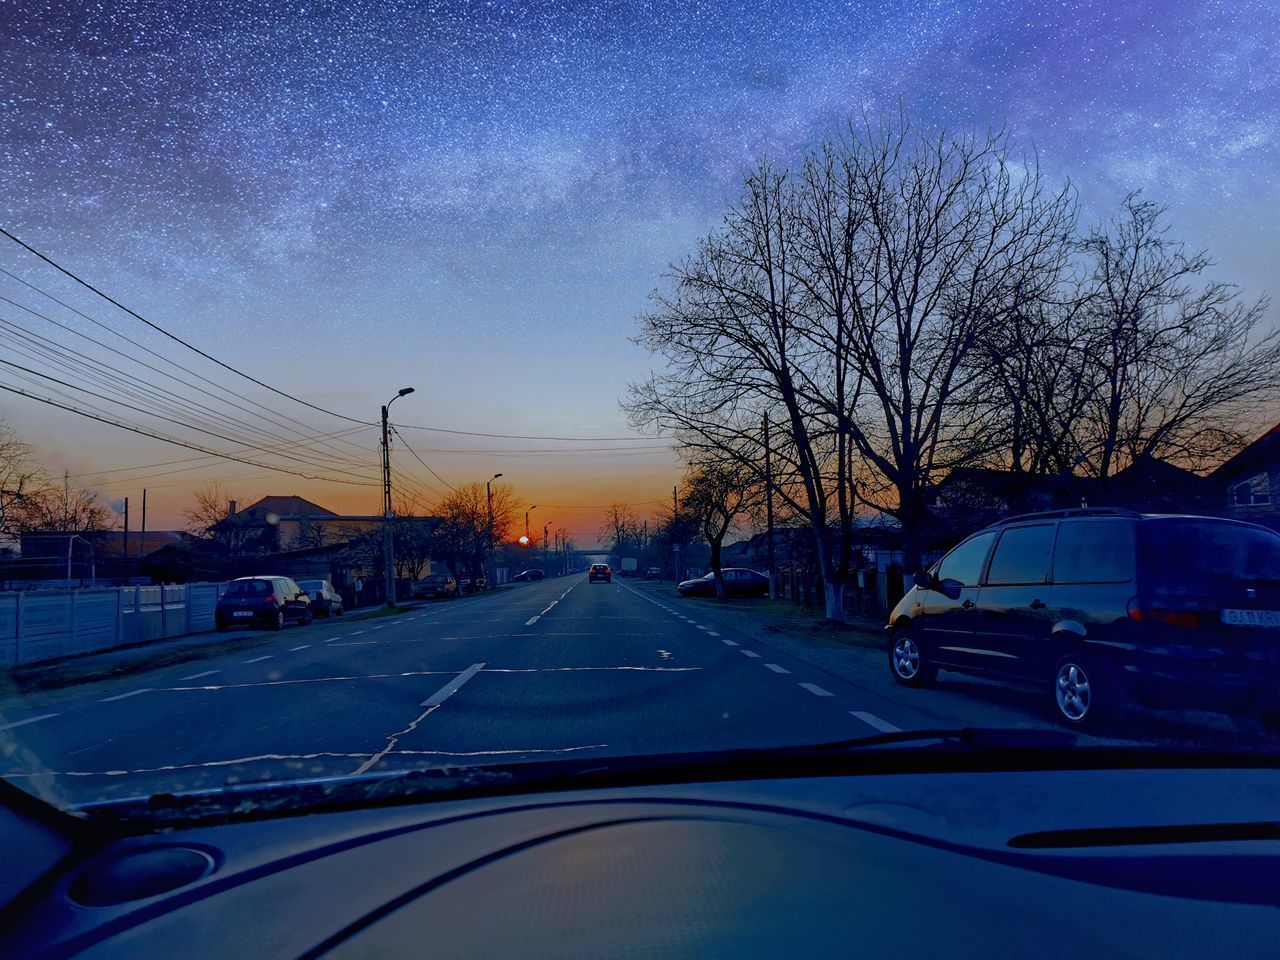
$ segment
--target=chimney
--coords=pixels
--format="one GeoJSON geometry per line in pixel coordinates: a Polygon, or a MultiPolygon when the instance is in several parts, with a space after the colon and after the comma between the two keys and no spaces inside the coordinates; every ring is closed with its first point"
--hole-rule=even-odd
{"type": "Polygon", "coordinates": [[[235,516],[237,512],[237,501],[233,500],[229,501],[228,517],[230,518],[235,516]]]}

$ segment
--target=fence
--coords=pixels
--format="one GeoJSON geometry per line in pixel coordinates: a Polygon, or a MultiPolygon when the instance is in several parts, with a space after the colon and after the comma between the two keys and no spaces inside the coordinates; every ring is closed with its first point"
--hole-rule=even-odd
{"type": "Polygon", "coordinates": [[[218,583],[195,583],[183,585],[37,590],[0,592],[0,666],[16,666],[215,629],[214,614],[217,598],[226,586],[218,583]]]}

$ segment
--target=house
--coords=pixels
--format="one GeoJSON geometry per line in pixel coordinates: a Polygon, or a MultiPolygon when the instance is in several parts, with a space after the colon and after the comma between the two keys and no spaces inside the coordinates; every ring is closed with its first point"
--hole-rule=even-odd
{"type": "Polygon", "coordinates": [[[1210,475],[1209,482],[1216,501],[1217,512],[1280,529],[1280,424],[1279,423],[1225,462],[1210,475]]]}
{"type": "Polygon", "coordinates": [[[234,555],[273,553],[316,547],[349,540],[361,532],[379,527],[383,518],[372,516],[343,516],[297,495],[269,495],[243,509],[238,509],[235,501],[231,502],[229,516],[210,528],[210,535],[228,544],[234,555]]]}

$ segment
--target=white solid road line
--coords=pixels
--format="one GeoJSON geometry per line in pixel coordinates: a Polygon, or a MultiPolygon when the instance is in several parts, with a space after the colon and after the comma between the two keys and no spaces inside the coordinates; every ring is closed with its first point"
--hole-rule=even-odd
{"type": "Polygon", "coordinates": [[[831,692],[815,684],[801,681],[798,685],[816,696],[825,697],[834,696],[831,692]]]}
{"type": "Polygon", "coordinates": [[[862,711],[850,711],[850,715],[866,723],[875,729],[885,733],[893,733],[900,732],[900,728],[870,713],[862,711]]]}
{"type": "Polygon", "coordinates": [[[60,713],[51,713],[32,717],[2,725],[0,725],[0,731],[8,730],[23,726],[43,720],[57,717],[61,715],[60,713]]]}
{"type": "Polygon", "coordinates": [[[530,626],[535,624],[539,620],[539,615],[535,615],[525,622],[524,626],[530,626]]]}
{"type": "Polygon", "coordinates": [[[261,662],[272,658],[273,655],[264,655],[244,661],[245,664],[251,664],[261,662]]]}
{"type": "Polygon", "coordinates": [[[774,663],[765,663],[764,666],[768,669],[779,674],[790,674],[789,670],[774,663]]]}
{"type": "Polygon", "coordinates": [[[485,666],[484,662],[473,664],[447,684],[441,688],[419,705],[423,707],[434,707],[441,704],[455,693],[462,686],[471,679],[485,666]]]}
{"type": "Polygon", "coordinates": [[[141,694],[151,692],[154,688],[142,688],[122,694],[101,699],[97,702],[113,702],[121,700],[141,694]]]}
{"type": "Polygon", "coordinates": [[[310,644],[302,644],[290,649],[290,652],[295,652],[307,649],[312,645],[310,644]]]}
{"type": "Polygon", "coordinates": [[[738,651],[745,656],[752,658],[760,658],[760,654],[750,650],[742,650],[738,651]]]}
{"type": "Polygon", "coordinates": [[[179,678],[179,682],[189,681],[203,678],[220,672],[220,669],[212,669],[179,678]]]}

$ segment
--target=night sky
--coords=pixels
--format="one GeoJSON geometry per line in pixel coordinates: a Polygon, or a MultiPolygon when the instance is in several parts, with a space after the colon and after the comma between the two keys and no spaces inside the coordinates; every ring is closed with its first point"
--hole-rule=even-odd
{"type": "MultiPolygon", "coordinates": [[[[5,226],[176,332],[252,373],[314,401],[372,417],[390,389],[412,383],[419,392],[396,407],[402,419],[489,432],[623,435],[617,401],[627,381],[644,376],[649,358],[626,339],[664,267],[714,225],[747,165],[766,155],[787,163],[850,113],[906,111],[923,127],[1003,126],[1056,177],[1076,183],[1087,219],[1107,214],[1130,188],[1169,205],[1174,233],[1208,249],[1250,297],[1274,288],[1280,202],[1280,5],[1272,0],[1217,2],[973,2],[537,3],[49,3],[0,1],[0,215],[5,226]]],[[[532,501],[642,503],[671,487],[670,458],[655,452],[610,456],[432,454],[429,463],[454,483],[504,471],[532,501]]],[[[5,397],[0,412],[41,441],[51,464],[84,471],[159,461],[180,454],[150,441],[109,441],[76,419],[5,397]]],[[[305,491],[289,480],[246,483],[257,493],[305,491]]],[[[573,514],[581,536],[595,531],[597,516],[573,514]]],[[[13,270],[25,262],[6,246],[0,264],[13,270]]],[[[422,448],[460,448],[424,434],[422,448]]],[[[351,493],[327,498],[352,508],[351,493]]]]}

